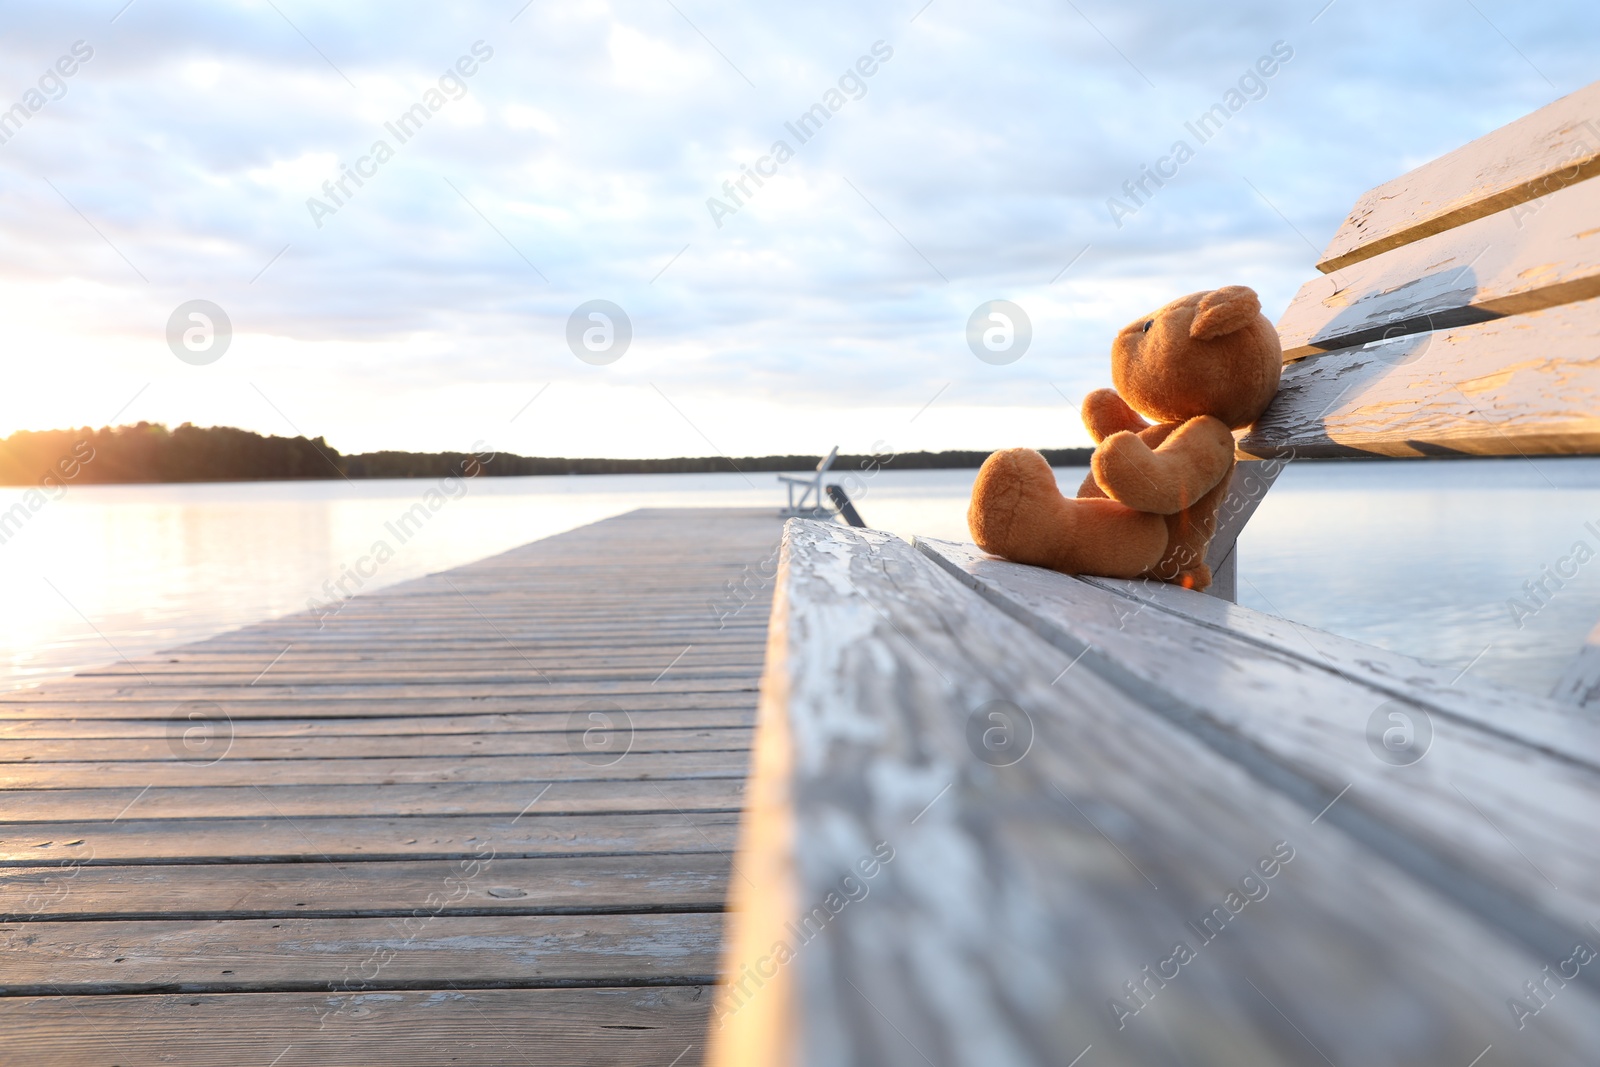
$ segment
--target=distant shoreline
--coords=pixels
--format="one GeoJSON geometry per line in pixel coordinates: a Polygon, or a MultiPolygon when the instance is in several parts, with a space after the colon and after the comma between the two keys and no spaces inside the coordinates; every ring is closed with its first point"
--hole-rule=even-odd
{"type": "MultiPolygon", "coordinates": [[[[328,480],[433,479],[467,476],[509,477],[579,475],[803,472],[816,469],[820,455],[692,456],[655,459],[536,457],[486,451],[421,453],[388,450],[344,455],[320,438],[270,436],[230,427],[167,426],[142,422],[133,426],[16,432],[0,441],[0,486],[36,486],[52,492],[69,485],[226,483],[328,480]]],[[[838,455],[830,471],[839,478],[859,471],[977,469],[992,452],[985,450],[838,455]]],[[[1052,467],[1088,467],[1093,448],[1040,449],[1052,467]]],[[[1388,459],[1381,456],[1355,455],[1300,462],[1339,462],[1388,459]]],[[[1462,455],[1429,457],[1470,459],[1513,458],[1462,455]]]]}
{"type": "MultiPolygon", "coordinates": [[[[321,438],[267,436],[230,427],[167,426],[142,422],[132,426],[17,432],[0,441],[0,485],[55,488],[69,484],[164,484],[318,480],[421,479],[466,475],[496,477],[611,474],[796,472],[816,469],[821,455],[710,456],[639,459],[534,457],[484,451],[421,453],[388,450],[344,455],[321,438]]],[[[839,475],[862,470],[977,469],[990,451],[953,450],[837,456],[831,470],[839,475]]],[[[1053,467],[1087,467],[1092,448],[1041,449],[1053,467]]]]}

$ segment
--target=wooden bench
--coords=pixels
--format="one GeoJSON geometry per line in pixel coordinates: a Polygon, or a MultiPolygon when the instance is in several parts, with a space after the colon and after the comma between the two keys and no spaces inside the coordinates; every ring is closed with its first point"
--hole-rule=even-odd
{"type": "MultiPolygon", "coordinates": [[[[886,1065],[1332,1064],[1341,1067],[1600,1063],[1600,719],[1571,701],[1538,698],[1169,585],[1065,576],[989,558],[973,547],[798,519],[788,522],[774,606],[750,794],[734,869],[730,943],[712,1023],[712,1062],[727,1067],[886,1065]]],[[[1365,195],[1280,323],[1288,365],[1278,401],[1238,443],[1242,458],[1212,562],[1223,573],[1235,537],[1283,461],[1302,456],[1538,455],[1600,452],[1600,181],[1600,85],[1592,86],[1365,195]]]]}

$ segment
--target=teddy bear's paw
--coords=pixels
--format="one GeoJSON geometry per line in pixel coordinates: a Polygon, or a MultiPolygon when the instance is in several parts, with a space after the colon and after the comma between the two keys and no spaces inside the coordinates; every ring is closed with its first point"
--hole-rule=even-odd
{"type": "Polygon", "coordinates": [[[1101,388],[1093,391],[1085,396],[1082,406],[1082,419],[1093,441],[1097,444],[1113,434],[1124,431],[1137,432],[1149,428],[1150,424],[1133,410],[1114,389],[1101,388]]]}

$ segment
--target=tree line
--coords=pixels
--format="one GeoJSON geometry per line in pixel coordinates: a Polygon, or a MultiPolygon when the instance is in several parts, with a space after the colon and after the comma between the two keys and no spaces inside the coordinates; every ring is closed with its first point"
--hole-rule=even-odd
{"type": "MultiPolygon", "coordinates": [[[[198,427],[187,423],[171,429],[160,423],[140,422],[134,425],[45,431],[18,431],[0,441],[0,485],[35,485],[45,479],[66,477],[76,484],[110,484],[322,479],[441,478],[476,465],[483,476],[595,474],[766,472],[813,470],[821,457],[814,455],[739,457],[712,456],[641,459],[531,457],[499,452],[480,464],[467,452],[423,453],[388,450],[344,455],[320,437],[264,435],[232,427],[198,427]],[[69,461],[74,473],[65,475],[69,461]]],[[[873,463],[888,469],[941,469],[978,468],[989,453],[982,451],[943,451],[871,456],[841,455],[834,461],[837,470],[857,470],[873,463]]],[[[1087,466],[1092,448],[1042,449],[1046,458],[1055,466],[1087,466]]]]}

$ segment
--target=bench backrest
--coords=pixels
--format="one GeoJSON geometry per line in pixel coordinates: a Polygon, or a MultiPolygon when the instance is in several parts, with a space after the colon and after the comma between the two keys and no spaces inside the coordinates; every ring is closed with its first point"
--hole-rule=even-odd
{"type": "Polygon", "coordinates": [[[1269,412],[1239,443],[1242,458],[1600,453],[1600,183],[1586,180],[1600,174],[1600,86],[1599,81],[1371,191],[1359,200],[1316,266],[1324,274],[1304,284],[1278,325],[1287,364],[1282,389],[1269,412]]]}

